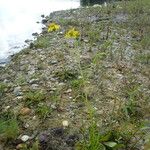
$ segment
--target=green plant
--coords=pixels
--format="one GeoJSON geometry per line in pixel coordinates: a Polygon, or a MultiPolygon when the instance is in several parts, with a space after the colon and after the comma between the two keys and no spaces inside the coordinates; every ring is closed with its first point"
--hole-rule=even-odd
{"type": "Polygon", "coordinates": [[[93,124],[89,127],[89,132],[88,137],[84,137],[83,142],[82,140],[79,144],[78,142],[76,146],[77,148],[77,150],[104,150],[104,146],[99,142],[100,138],[99,131],[98,133],[96,125],[95,123],[93,124]]]}
{"type": "MultiPolygon", "coordinates": [[[[121,141],[117,140],[117,137],[115,132],[110,130],[106,132],[100,133],[100,132],[95,122],[92,122],[88,130],[88,136],[85,136],[83,140],[82,142],[81,140],[81,142],[77,144],[77,150],[112,150],[122,148],[126,147],[125,146],[121,141]]],[[[106,128],[105,129],[106,131],[106,128]]]]}
{"type": "Polygon", "coordinates": [[[45,120],[46,116],[47,118],[50,113],[51,115],[52,109],[46,105],[41,105],[37,107],[36,112],[40,118],[44,118],[45,120]]]}
{"type": "Polygon", "coordinates": [[[16,82],[18,85],[22,85],[25,84],[26,80],[24,76],[21,75],[20,74],[16,80],[16,82]]]}
{"type": "Polygon", "coordinates": [[[19,128],[18,123],[16,119],[12,119],[6,120],[1,119],[0,122],[0,138],[8,140],[16,139],[19,133],[19,128]]]}
{"type": "Polygon", "coordinates": [[[7,87],[8,86],[4,83],[0,83],[0,97],[4,94],[5,90],[7,87]]]}
{"type": "Polygon", "coordinates": [[[39,142],[37,141],[35,142],[33,142],[33,144],[29,146],[26,144],[21,144],[21,148],[22,146],[21,150],[39,150],[40,149],[39,142]]]}
{"type": "Polygon", "coordinates": [[[139,0],[135,0],[131,1],[124,1],[124,6],[123,4],[124,11],[134,15],[138,15],[146,12],[149,11],[150,1],[148,0],[141,0],[143,1],[139,0]]]}
{"type": "Polygon", "coordinates": [[[14,114],[11,110],[6,110],[8,111],[2,112],[0,114],[0,140],[1,138],[3,139],[7,141],[7,140],[11,140],[16,139],[17,135],[18,137],[19,131],[19,124],[18,120],[17,120],[15,115],[14,114]]]}
{"type": "Polygon", "coordinates": [[[29,149],[31,150],[39,150],[40,149],[39,144],[39,142],[37,141],[32,144],[32,148],[29,149]]]}
{"type": "Polygon", "coordinates": [[[78,75],[78,73],[73,70],[68,70],[64,68],[65,69],[61,71],[57,71],[55,74],[56,78],[57,77],[62,81],[66,81],[76,79],[78,75]]]}
{"type": "Polygon", "coordinates": [[[150,54],[145,54],[141,53],[143,54],[138,54],[136,58],[136,61],[141,63],[144,64],[149,64],[150,62],[150,54]]]}
{"type": "Polygon", "coordinates": [[[74,89],[78,89],[81,90],[83,86],[83,82],[84,82],[82,78],[80,79],[76,79],[71,81],[71,83],[70,83],[72,88],[74,89]]]}
{"type": "Polygon", "coordinates": [[[127,101],[124,106],[123,110],[125,114],[125,117],[129,119],[133,117],[138,119],[141,115],[140,116],[140,112],[138,108],[139,108],[138,103],[139,96],[140,92],[139,91],[139,86],[135,83],[131,83],[133,84],[129,86],[129,84],[127,88],[126,87],[126,92],[125,92],[127,97],[127,101]]]}
{"type": "Polygon", "coordinates": [[[50,45],[51,37],[49,36],[41,36],[39,37],[38,37],[36,41],[34,43],[32,47],[31,46],[29,47],[37,49],[40,48],[46,48],[50,45]]]}
{"type": "Polygon", "coordinates": [[[60,20],[59,21],[62,26],[77,26],[75,27],[79,26],[80,22],[78,20],[70,19],[66,19],[60,18],[60,20]]]}
{"type": "Polygon", "coordinates": [[[100,41],[100,33],[99,29],[96,29],[92,30],[94,29],[90,29],[87,31],[86,32],[89,39],[89,43],[92,45],[94,43],[96,43],[100,41]]]}
{"type": "Polygon", "coordinates": [[[59,90],[54,91],[50,96],[50,99],[52,102],[59,103],[61,99],[61,91],[59,90]]]}
{"type": "Polygon", "coordinates": [[[38,103],[45,100],[46,98],[46,94],[44,92],[40,91],[30,91],[24,95],[24,98],[27,105],[39,104],[38,103]]]}
{"type": "Polygon", "coordinates": [[[98,52],[98,53],[94,55],[93,59],[93,63],[98,65],[99,63],[107,57],[107,53],[102,52],[98,52]]]}

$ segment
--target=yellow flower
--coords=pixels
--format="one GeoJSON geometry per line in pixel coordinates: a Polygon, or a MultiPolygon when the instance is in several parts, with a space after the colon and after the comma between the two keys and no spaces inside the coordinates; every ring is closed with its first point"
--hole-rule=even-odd
{"type": "Polygon", "coordinates": [[[48,28],[48,32],[50,32],[55,31],[60,29],[60,25],[59,25],[55,23],[50,23],[52,24],[49,24],[48,28]]]}
{"type": "Polygon", "coordinates": [[[76,30],[74,29],[76,28],[72,28],[65,34],[65,38],[78,38],[80,36],[80,32],[76,30]]]}

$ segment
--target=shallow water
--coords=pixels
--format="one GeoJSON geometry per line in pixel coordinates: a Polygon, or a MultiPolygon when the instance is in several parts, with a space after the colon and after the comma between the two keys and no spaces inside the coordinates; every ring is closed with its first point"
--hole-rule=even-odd
{"type": "Polygon", "coordinates": [[[47,15],[51,12],[59,10],[63,10],[72,8],[76,8],[80,6],[80,0],[0,0],[0,64],[4,63],[7,59],[7,57],[19,51],[25,44],[24,40],[28,39],[32,39],[32,33],[36,32],[40,33],[42,25],[41,24],[37,24],[36,22],[41,20],[41,14],[47,15]]]}

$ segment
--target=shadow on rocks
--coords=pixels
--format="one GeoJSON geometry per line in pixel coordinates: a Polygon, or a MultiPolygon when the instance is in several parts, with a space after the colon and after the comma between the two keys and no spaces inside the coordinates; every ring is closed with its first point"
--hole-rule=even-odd
{"type": "Polygon", "coordinates": [[[56,127],[58,128],[52,128],[42,132],[38,135],[38,139],[40,144],[40,150],[73,150],[76,148],[74,148],[77,141],[79,141],[79,135],[77,134],[69,134],[69,131],[68,130],[61,127],[56,127]]]}

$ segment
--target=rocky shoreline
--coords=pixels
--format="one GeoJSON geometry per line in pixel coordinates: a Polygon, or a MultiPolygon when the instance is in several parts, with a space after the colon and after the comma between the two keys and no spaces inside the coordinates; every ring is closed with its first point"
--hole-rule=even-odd
{"type": "MultiPolygon", "coordinates": [[[[118,141],[114,140],[113,142],[122,145],[126,142],[124,135],[125,130],[124,126],[132,129],[125,134],[133,134],[138,128],[140,120],[146,120],[149,116],[149,104],[148,100],[149,90],[149,62],[148,58],[142,59],[138,59],[147,54],[147,47],[144,47],[139,41],[143,38],[139,31],[131,27],[133,19],[139,18],[125,11],[121,3],[117,3],[106,7],[99,5],[92,7],[75,9],[71,10],[54,12],[44,18],[42,22],[45,26],[41,34],[37,35],[37,39],[26,48],[13,56],[11,61],[4,68],[0,69],[0,128],[2,128],[1,121],[13,120],[14,126],[12,127],[14,134],[10,131],[6,134],[0,132],[0,149],[9,150],[9,149],[64,150],[83,149],[81,142],[84,138],[83,131],[87,131],[93,122],[104,131],[110,129],[114,130],[118,127],[120,136],[123,140],[118,141]],[[73,38],[65,38],[66,32],[72,27],[81,33],[79,39],[73,38]],[[60,25],[60,29],[52,32],[48,32],[48,25],[54,22],[60,25]]],[[[142,150],[144,146],[141,139],[133,148],[142,150]]],[[[120,149],[132,148],[132,143],[135,139],[131,137],[131,142],[126,143],[125,147],[120,149]]],[[[101,146],[105,148],[105,144],[111,139],[107,139],[105,142],[101,142],[101,146]]],[[[147,34],[145,30],[142,34],[147,34]]],[[[143,136],[138,133],[138,137],[143,136]]],[[[7,124],[5,128],[10,127],[7,124]]],[[[149,30],[148,25],[146,29],[149,30]]]]}

